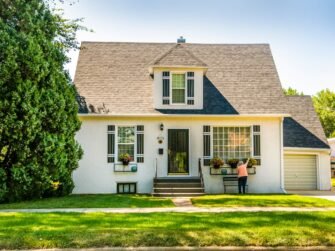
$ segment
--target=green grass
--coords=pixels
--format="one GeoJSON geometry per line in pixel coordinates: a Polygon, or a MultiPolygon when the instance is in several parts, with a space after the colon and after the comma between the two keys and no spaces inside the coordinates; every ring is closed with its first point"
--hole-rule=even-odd
{"type": "Polygon", "coordinates": [[[296,195],[282,195],[275,194],[271,195],[267,194],[258,195],[208,195],[200,197],[192,198],[193,205],[201,207],[241,207],[245,206],[266,207],[335,207],[335,202],[324,199],[314,198],[296,195]]]}
{"type": "Polygon", "coordinates": [[[248,212],[222,213],[218,214],[214,213],[162,213],[142,214],[70,213],[0,213],[0,249],[57,248],[80,248],[114,246],[217,246],[235,245],[242,246],[314,246],[322,245],[335,246],[335,211],[330,212],[248,212]]]}
{"type": "Polygon", "coordinates": [[[50,208],[136,208],[159,207],[172,207],[174,206],[173,202],[169,199],[161,198],[157,198],[146,195],[118,195],[112,194],[105,195],[99,194],[101,195],[72,195],[63,197],[55,198],[49,198],[37,200],[20,202],[18,203],[0,204],[0,209],[27,209],[50,208]]]}

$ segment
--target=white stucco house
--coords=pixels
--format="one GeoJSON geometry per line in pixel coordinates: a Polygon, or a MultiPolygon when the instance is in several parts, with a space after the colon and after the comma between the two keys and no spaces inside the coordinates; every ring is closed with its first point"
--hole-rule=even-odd
{"type": "Polygon", "coordinates": [[[249,192],[258,193],[282,193],[288,190],[327,190],[331,189],[330,178],[330,149],[318,118],[314,110],[310,96],[284,96],[273,58],[268,44],[192,44],[181,39],[174,43],[82,42],[82,44],[74,81],[78,93],[79,115],[83,125],[76,136],[84,151],[80,166],[73,174],[75,184],[74,193],[150,193],[166,195],[213,193],[224,193],[223,177],[226,173],[211,169],[208,161],[214,156],[218,156],[226,161],[231,158],[241,159],[252,157],[257,160],[256,173],[249,176],[248,183],[249,192]],[[118,159],[121,153],[129,153],[133,159],[129,165],[123,166],[118,159]]]}

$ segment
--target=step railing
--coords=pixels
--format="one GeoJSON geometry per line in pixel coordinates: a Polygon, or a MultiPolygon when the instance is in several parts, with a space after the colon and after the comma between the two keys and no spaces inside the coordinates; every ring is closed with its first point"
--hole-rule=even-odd
{"type": "Polygon", "coordinates": [[[157,178],[158,168],[157,164],[158,166],[157,162],[158,162],[156,157],[154,161],[155,163],[154,162],[155,170],[155,180],[157,178]]]}
{"type": "Polygon", "coordinates": [[[198,163],[198,172],[201,184],[201,185],[204,189],[204,183],[202,169],[202,158],[199,158],[198,163]]]}

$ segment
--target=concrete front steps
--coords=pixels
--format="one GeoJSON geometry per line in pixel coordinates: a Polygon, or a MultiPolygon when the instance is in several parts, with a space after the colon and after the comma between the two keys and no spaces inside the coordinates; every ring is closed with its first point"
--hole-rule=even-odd
{"type": "Polygon", "coordinates": [[[200,177],[165,177],[163,178],[155,178],[154,181],[153,191],[152,195],[159,197],[190,197],[204,195],[204,188],[201,183],[200,177]]]}

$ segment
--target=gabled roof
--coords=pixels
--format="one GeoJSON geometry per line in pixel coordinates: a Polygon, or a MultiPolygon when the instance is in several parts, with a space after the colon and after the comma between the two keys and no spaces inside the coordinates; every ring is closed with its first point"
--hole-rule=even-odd
{"type": "MultiPolygon", "coordinates": [[[[169,110],[162,111],[154,109],[152,88],[153,80],[147,68],[155,64],[166,64],[177,63],[198,65],[204,63],[208,68],[203,87],[210,90],[205,97],[203,110],[187,110],[189,114],[269,114],[283,113],[283,93],[271,52],[268,44],[197,44],[185,43],[180,46],[173,43],[147,43],[103,42],[83,42],[78,61],[74,82],[81,98],[82,112],[93,112],[104,111],[110,114],[146,114],[151,115],[169,113],[169,110]],[[181,59],[176,58],[180,53],[181,59]],[[220,101],[224,100],[226,105],[220,101]]],[[[181,109],[173,112],[186,113],[181,109]]]]}
{"type": "Polygon", "coordinates": [[[329,146],[321,124],[319,119],[316,113],[310,96],[287,96],[285,104],[287,113],[291,114],[292,117],[284,119],[284,147],[292,147],[315,148],[325,148],[329,149],[329,146]]]}
{"type": "Polygon", "coordinates": [[[284,118],[284,147],[294,147],[329,148],[320,122],[316,114],[310,97],[304,96],[284,96],[270,49],[269,44],[203,44],[147,43],[103,42],[83,42],[78,61],[74,82],[78,92],[78,98],[81,113],[104,113],[114,115],[140,114],[145,115],[182,114],[190,115],[195,114],[209,115],[256,114],[291,114],[292,118],[284,118]],[[200,110],[160,110],[154,109],[153,98],[153,80],[148,71],[148,67],[159,66],[172,66],[170,65],[208,67],[207,72],[204,78],[204,108],[200,110]]]}
{"type": "Polygon", "coordinates": [[[187,49],[185,45],[177,43],[179,44],[177,44],[171,48],[165,53],[156,59],[154,61],[152,65],[157,67],[160,66],[164,67],[168,66],[181,67],[179,66],[186,67],[207,67],[207,66],[204,62],[199,59],[192,53],[187,49]]]}

